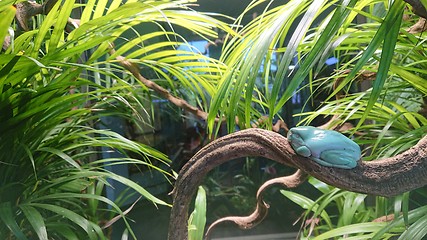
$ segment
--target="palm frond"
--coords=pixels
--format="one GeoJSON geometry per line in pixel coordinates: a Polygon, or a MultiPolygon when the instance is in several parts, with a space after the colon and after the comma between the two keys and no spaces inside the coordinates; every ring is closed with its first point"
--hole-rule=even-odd
{"type": "MultiPolygon", "coordinates": [[[[140,90],[147,92],[148,88],[135,84],[116,57],[126,57],[134,63],[158,73],[158,80],[167,83],[167,88],[174,89],[179,83],[205,100],[213,93],[218,77],[224,70],[224,65],[193,51],[178,51],[177,45],[188,44],[184,38],[174,30],[179,26],[195,32],[206,39],[216,37],[215,27],[231,32],[227,25],[207,15],[191,10],[187,1],[117,1],[109,2],[104,0],[90,1],[83,5],[68,1],[57,2],[46,16],[38,16],[36,28],[11,39],[12,43],[1,53],[0,62],[0,150],[0,239],[14,238],[23,239],[33,238],[108,239],[107,232],[102,229],[102,221],[109,220],[111,214],[122,217],[128,228],[128,234],[136,238],[126,219],[125,215],[116,202],[102,196],[102,189],[112,187],[110,181],[120,182],[154,204],[169,205],[138,184],[116,173],[108,171],[107,167],[120,164],[132,164],[144,166],[160,172],[167,178],[172,175],[166,170],[170,162],[167,156],[153,148],[130,140],[108,129],[99,129],[105,116],[118,116],[132,120],[144,107],[140,90]],[[83,8],[80,25],[69,30],[72,10],[78,7],[83,8]],[[121,153],[123,157],[99,159],[103,148],[121,153]],[[140,34],[134,29],[149,25],[153,34],[140,34]],[[116,54],[110,54],[113,48],[117,48],[116,54]]],[[[8,15],[1,20],[0,39],[4,39],[12,20],[14,11],[12,4],[16,1],[1,1],[0,12],[8,15]]]]}

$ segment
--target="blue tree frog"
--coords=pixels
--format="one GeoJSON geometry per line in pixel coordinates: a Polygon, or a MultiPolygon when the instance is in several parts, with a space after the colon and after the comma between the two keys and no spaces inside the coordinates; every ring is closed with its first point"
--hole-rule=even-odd
{"type": "Polygon", "coordinates": [[[327,130],[317,128],[309,126],[303,126],[299,127],[295,127],[290,129],[287,135],[288,140],[296,153],[302,156],[307,157],[324,166],[341,168],[346,169],[351,169],[357,166],[357,162],[361,157],[361,152],[360,148],[356,143],[337,131],[327,130]]]}

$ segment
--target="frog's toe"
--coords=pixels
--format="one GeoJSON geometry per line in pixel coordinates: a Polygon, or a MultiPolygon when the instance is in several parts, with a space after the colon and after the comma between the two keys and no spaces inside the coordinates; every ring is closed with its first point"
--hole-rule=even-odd
{"type": "Polygon", "coordinates": [[[309,157],[311,156],[311,152],[309,148],[305,146],[301,146],[296,149],[297,154],[305,157],[309,157]]]}
{"type": "Polygon", "coordinates": [[[348,169],[352,169],[356,167],[358,163],[357,161],[350,161],[348,162],[344,165],[340,168],[348,169]]]}

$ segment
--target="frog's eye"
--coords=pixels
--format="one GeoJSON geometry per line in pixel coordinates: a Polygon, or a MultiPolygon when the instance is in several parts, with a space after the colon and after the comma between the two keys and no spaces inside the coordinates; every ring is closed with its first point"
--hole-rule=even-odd
{"type": "Polygon", "coordinates": [[[292,133],[290,130],[287,135],[287,138],[292,141],[291,142],[293,146],[300,146],[305,145],[303,138],[299,135],[301,134],[296,133],[292,133]]]}

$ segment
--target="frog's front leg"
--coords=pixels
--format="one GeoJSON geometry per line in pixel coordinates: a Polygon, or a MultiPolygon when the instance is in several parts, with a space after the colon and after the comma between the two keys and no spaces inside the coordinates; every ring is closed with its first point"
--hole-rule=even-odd
{"type": "Polygon", "coordinates": [[[357,166],[357,161],[359,159],[354,159],[355,153],[353,152],[349,149],[342,149],[340,150],[327,150],[323,151],[320,155],[320,159],[314,160],[321,164],[326,166],[342,168],[347,169],[351,169],[357,166]]]}
{"type": "Polygon", "coordinates": [[[310,157],[312,154],[310,149],[306,146],[298,146],[300,147],[296,147],[295,150],[297,153],[298,154],[305,157],[310,157]]]}

